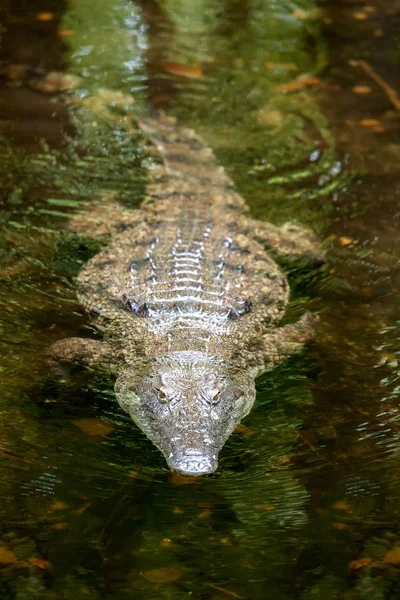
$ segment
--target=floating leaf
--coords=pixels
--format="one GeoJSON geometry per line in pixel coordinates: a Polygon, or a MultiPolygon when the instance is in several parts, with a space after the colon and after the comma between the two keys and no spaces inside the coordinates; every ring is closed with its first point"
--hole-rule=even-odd
{"type": "Polygon", "coordinates": [[[374,119],[364,119],[360,122],[363,127],[376,127],[381,125],[381,124],[378,120],[374,119]]]}
{"type": "Polygon", "coordinates": [[[345,501],[342,500],[335,502],[332,506],[334,509],[343,511],[347,512],[351,512],[351,508],[349,504],[345,501]]]}
{"type": "Polygon", "coordinates": [[[31,558],[27,561],[31,564],[43,570],[47,570],[51,568],[52,564],[48,561],[43,559],[37,558],[31,558]]]}
{"type": "Polygon", "coordinates": [[[17,562],[17,558],[15,554],[11,551],[3,547],[0,547],[0,566],[7,566],[13,564],[17,562]]]}
{"type": "Polygon", "coordinates": [[[357,570],[362,568],[366,566],[372,562],[372,558],[362,558],[357,560],[351,561],[348,565],[348,567],[352,570],[357,570]]]}
{"type": "Polygon", "coordinates": [[[37,20],[45,22],[46,21],[50,21],[54,19],[54,14],[49,12],[42,12],[44,13],[39,13],[36,18],[37,18],[37,20]]]}
{"type": "Polygon", "coordinates": [[[349,528],[349,525],[345,524],[346,523],[335,522],[333,524],[332,522],[332,527],[337,530],[344,530],[349,528]]]}
{"type": "Polygon", "coordinates": [[[63,530],[68,528],[68,523],[64,522],[60,522],[62,523],[57,523],[52,525],[51,528],[51,529],[58,530],[63,530]]]}
{"type": "Polygon", "coordinates": [[[234,433],[238,433],[246,436],[250,436],[254,434],[254,431],[253,431],[249,428],[246,426],[242,424],[239,424],[234,431],[234,433]]]}
{"type": "Polygon", "coordinates": [[[348,237],[344,236],[343,236],[339,238],[340,245],[345,247],[350,245],[354,243],[354,240],[348,237]]]}
{"type": "Polygon", "coordinates": [[[73,423],[83,431],[87,436],[94,437],[103,436],[111,433],[114,429],[113,425],[102,420],[97,418],[83,418],[74,420],[73,423]]]}
{"type": "Polygon", "coordinates": [[[81,508],[74,511],[75,513],[79,515],[86,511],[86,510],[90,505],[91,504],[90,502],[86,502],[81,508]]]}
{"type": "Polygon", "coordinates": [[[181,508],[177,507],[174,507],[172,511],[174,514],[179,515],[184,514],[184,512],[181,508]]]}
{"type": "Polygon", "coordinates": [[[150,582],[155,584],[164,583],[168,583],[173,582],[179,579],[182,575],[181,571],[176,568],[172,567],[162,567],[164,568],[150,570],[142,573],[141,574],[144,578],[150,582]]]}
{"type": "Polygon", "coordinates": [[[68,504],[62,501],[55,501],[50,508],[51,511],[61,511],[66,509],[69,508],[68,504]]]}
{"type": "Polygon", "coordinates": [[[384,563],[395,564],[400,564],[400,547],[397,547],[393,549],[388,551],[385,555],[383,559],[384,563]]]}
{"type": "Polygon", "coordinates": [[[204,74],[201,68],[177,63],[167,63],[163,65],[164,71],[171,74],[180,76],[188,78],[203,78],[204,74]]]}
{"type": "Polygon", "coordinates": [[[58,30],[58,36],[61,37],[69,37],[73,35],[74,31],[71,29],[62,29],[58,30]]]}
{"type": "Polygon", "coordinates": [[[352,13],[352,17],[356,20],[364,20],[368,19],[368,15],[365,12],[359,11],[352,13]]]}
{"type": "Polygon", "coordinates": [[[367,86],[357,85],[352,88],[352,91],[357,94],[362,95],[370,94],[372,90],[369,86],[367,86]]]}
{"type": "Polygon", "coordinates": [[[321,83],[320,79],[314,76],[304,75],[296,80],[275,86],[273,89],[274,92],[283,92],[285,93],[298,91],[306,88],[315,86],[321,83]]]}

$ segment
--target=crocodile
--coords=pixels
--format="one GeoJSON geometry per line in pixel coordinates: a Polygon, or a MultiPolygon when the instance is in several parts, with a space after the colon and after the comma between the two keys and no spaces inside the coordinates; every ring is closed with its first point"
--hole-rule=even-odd
{"type": "Polygon", "coordinates": [[[289,281],[269,252],[290,259],[305,257],[314,262],[323,261],[323,252],[317,238],[310,230],[292,223],[278,227],[268,222],[252,220],[246,204],[226,172],[218,163],[213,152],[195,131],[179,124],[176,119],[161,113],[137,119],[137,126],[156,149],[162,160],[162,172],[151,180],[139,210],[129,210],[108,200],[91,209],[87,220],[79,215],[74,226],[93,234],[110,234],[109,244],[83,267],[78,277],[78,299],[104,334],[102,339],[69,338],[57,341],[51,349],[52,360],[59,365],[78,364],[109,369],[116,375],[115,392],[117,401],[162,453],[170,469],[186,476],[210,475],[217,469],[219,453],[227,439],[252,408],[256,397],[255,378],[299,350],[313,336],[316,317],[307,312],[296,323],[280,326],[289,298],[289,281]]]}

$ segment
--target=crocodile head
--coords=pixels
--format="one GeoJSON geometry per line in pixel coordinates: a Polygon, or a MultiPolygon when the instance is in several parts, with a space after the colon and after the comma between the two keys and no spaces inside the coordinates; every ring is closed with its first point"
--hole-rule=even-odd
{"type": "Polygon", "coordinates": [[[218,464],[218,454],[227,439],[244,416],[250,411],[255,399],[255,388],[253,378],[246,374],[231,376],[228,367],[222,362],[206,353],[186,351],[174,353],[154,360],[144,376],[128,368],[121,374],[116,383],[116,394],[119,403],[131,416],[134,421],[163,453],[171,469],[187,476],[199,476],[214,472],[218,464]]]}

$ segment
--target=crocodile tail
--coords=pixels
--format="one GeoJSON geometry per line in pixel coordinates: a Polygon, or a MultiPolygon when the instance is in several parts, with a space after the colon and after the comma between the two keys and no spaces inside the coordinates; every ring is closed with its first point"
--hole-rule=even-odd
{"type": "Polygon", "coordinates": [[[171,183],[175,182],[177,190],[182,192],[186,189],[199,192],[202,188],[208,192],[212,189],[212,196],[218,195],[220,202],[228,208],[243,211],[247,211],[247,206],[242,198],[234,190],[234,183],[217,160],[211,148],[207,146],[200,136],[192,129],[180,125],[176,118],[166,115],[163,111],[159,111],[156,115],[150,118],[141,118],[137,120],[138,126],[143,133],[155,146],[164,164],[165,174],[171,183]]]}

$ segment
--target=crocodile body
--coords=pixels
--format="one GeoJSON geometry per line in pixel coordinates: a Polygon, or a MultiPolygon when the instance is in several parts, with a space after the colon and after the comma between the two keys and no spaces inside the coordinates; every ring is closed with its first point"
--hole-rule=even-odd
{"type": "Polygon", "coordinates": [[[255,399],[255,377],[274,366],[287,355],[299,349],[313,334],[313,318],[307,312],[297,324],[279,327],[290,294],[287,278],[265,249],[265,245],[287,256],[321,257],[317,242],[309,231],[290,225],[278,228],[269,223],[252,221],[243,198],[235,191],[231,180],[195,132],[177,125],[175,119],[162,116],[140,120],[139,127],[157,148],[163,160],[163,171],[148,187],[146,197],[139,211],[129,211],[111,204],[91,216],[93,232],[111,231],[111,243],[85,266],[78,277],[79,299],[104,330],[104,342],[74,338],[56,342],[52,355],[60,362],[80,361],[84,364],[111,366],[116,375],[116,396],[122,407],[163,453],[171,469],[187,475],[200,475],[215,471],[219,452],[228,437],[252,407],[255,399]]]}

